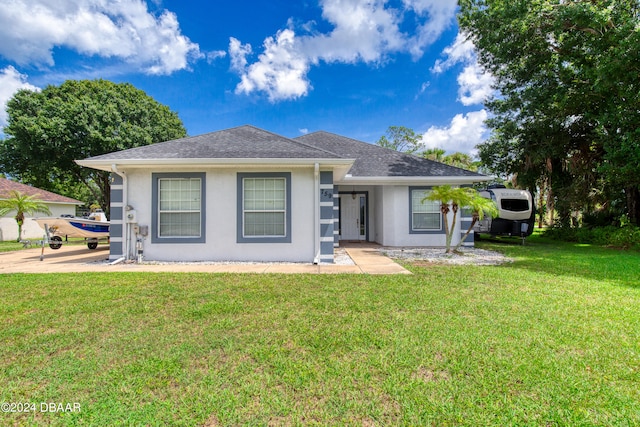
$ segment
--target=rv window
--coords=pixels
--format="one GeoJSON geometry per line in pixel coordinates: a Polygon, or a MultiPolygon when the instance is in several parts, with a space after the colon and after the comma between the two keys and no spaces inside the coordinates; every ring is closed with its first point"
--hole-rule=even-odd
{"type": "Polygon", "coordinates": [[[516,212],[523,212],[529,210],[529,204],[528,200],[524,199],[501,199],[501,209],[516,212]]]}

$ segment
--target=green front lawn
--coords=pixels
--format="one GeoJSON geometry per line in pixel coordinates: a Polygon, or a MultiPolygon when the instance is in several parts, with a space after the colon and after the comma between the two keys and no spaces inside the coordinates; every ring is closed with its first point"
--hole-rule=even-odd
{"type": "MultiPolygon", "coordinates": [[[[26,239],[32,243],[28,246],[21,242],[10,241],[6,241],[0,242],[0,252],[6,252],[15,251],[32,248],[36,248],[41,247],[42,238],[35,238],[33,239],[26,239]]],[[[65,241],[63,237],[63,244],[76,246],[77,245],[86,245],[86,239],[82,238],[69,238],[65,241]]]]}
{"type": "Polygon", "coordinates": [[[24,244],[22,243],[17,242],[13,241],[4,241],[0,242],[0,252],[7,252],[20,250],[25,248],[24,244]]]}
{"type": "Polygon", "coordinates": [[[640,425],[640,254],[533,239],[526,245],[483,242],[482,247],[501,250],[517,260],[511,264],[495,267],[408,265],[414,276],[314,275],[232,275],[132,273],[0,276],[0,402],[29,402],[38,405],[32,413],[0,413],[0,424],[93,425],[370,425],[640,425]],[[80,412],[61,413],[41,412],[41,402],[80,404],[80,412]]]}

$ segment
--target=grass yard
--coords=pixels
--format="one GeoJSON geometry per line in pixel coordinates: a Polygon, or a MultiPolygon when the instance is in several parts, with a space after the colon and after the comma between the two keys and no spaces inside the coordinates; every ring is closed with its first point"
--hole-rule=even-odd
{"type": "Polygon", "coordinates": [[[13,241],[3,241],[1,242],[0,243],[0,252],[7,252],[20,250],[25,248],[23,243],[21,243],[13,241]]]}
{"type": "MultiPolygon", "coordinates": [[[[10,241],[6,241],[0,242],[0,252],[7,252],[20,250],[28,248],[36,248],[41,247],[42,238],[37,239],[28,239],[31,243],[30,245],[26,245],[21,242],[10,241]]],[[[67,238],[69,239],[63,242],[64,245],[74,245],[72,246],[81,245],[86,246],[86,240],[83,238],[67,238]]],[[[48,244],[47,247],[48,250],[48,244]]]]}
{"type": "Polygon", "coordinates": [[[496,267],[473,267],[408,264],[414,276],[314,275],[232,275],[132,273],[0,276],[0,402],[35,403],[36,411],[0,413],[0,425],[304,425],[542,425],[640,425],[640,254],[586,246],[560,244],[533,238],[527,246],[484,242],[481,247],[500,250],[517,259],[514,263],[496,267]],[[80,406],[80,412],[42,412],[41,402],[80,406]]]}

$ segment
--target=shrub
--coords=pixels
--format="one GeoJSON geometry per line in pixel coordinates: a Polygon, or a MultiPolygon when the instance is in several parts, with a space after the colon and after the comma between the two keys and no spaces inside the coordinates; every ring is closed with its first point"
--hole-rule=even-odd
{"type": "Polygon", "coordinates": [[[583,227],[556,227],[547,229],[544,233],[544,236],[552,239],[564,241],[614,247],[628,249],[640,249],[640,227],[629,225],[625,225],[620,227],[612,226],[595,227],[591,228],[583,227]]]}

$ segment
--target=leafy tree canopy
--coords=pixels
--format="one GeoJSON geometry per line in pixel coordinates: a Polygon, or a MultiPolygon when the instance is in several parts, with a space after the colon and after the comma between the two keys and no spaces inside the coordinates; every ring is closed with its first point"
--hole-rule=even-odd
{"type": "Polygon", "coordinates": [[[477,171],[479,167],[479,162],[475,161],[470,155],[458,152],[452,154],[446,155],[446,150],[439,148],[425,148],[421,141],[422,139],[413,129],[402,126],[390,126],[387,131],[376,143],[377,145],[394,150],[416,155],[427,159],[436,161],[453,166],[473,171],[477,171]]]}
{"type": "Polygon", "coordinates": [[[460,0],[460,26],[476,46],[481,64],[493,74],[500,96],[486,104],[493,116],[488,123],[493,132],[491,140],[480,146],[480,158],[491,170],[504,176],[517,175],[519,185],[530,188],[546,186],[553,196],[561,219],[566,219],[571,211],[588,212],[614,204],[616,200],[626,200],[626,212],[634,223],[640,219],[640,176],[637,165],[640,160],[640,15],[640,2],[613,0],[590,1],[536,0],[460,0]]]}
{"type": "Polygon", "coordinates": [[[378,145],[387,148],[412,154],[420,150],[420,136],[415,133],[412,129],[402,126],[390,126],[387,131],[376,143],[378,145]]]}
{"type": "Polygon", "coordinates": [[[106,212],[109,206],[109,173],[81,167],[73,161],[130,148],[178,138],[186,136],[186,131],[177,114],[128,83],[117,84],[106,80],[80,81],[69,80],[58,86],[51,85],[38,92],[23,89],[17,92],[7,104],[8,124],[4,130],[7,138],[0,143],[0,170],[25,183],[71,197],[82,198],[89,204],[96,200],[106,212]],[[79,184],[83,186],[85,193],[78,192],[79,184]]]}

